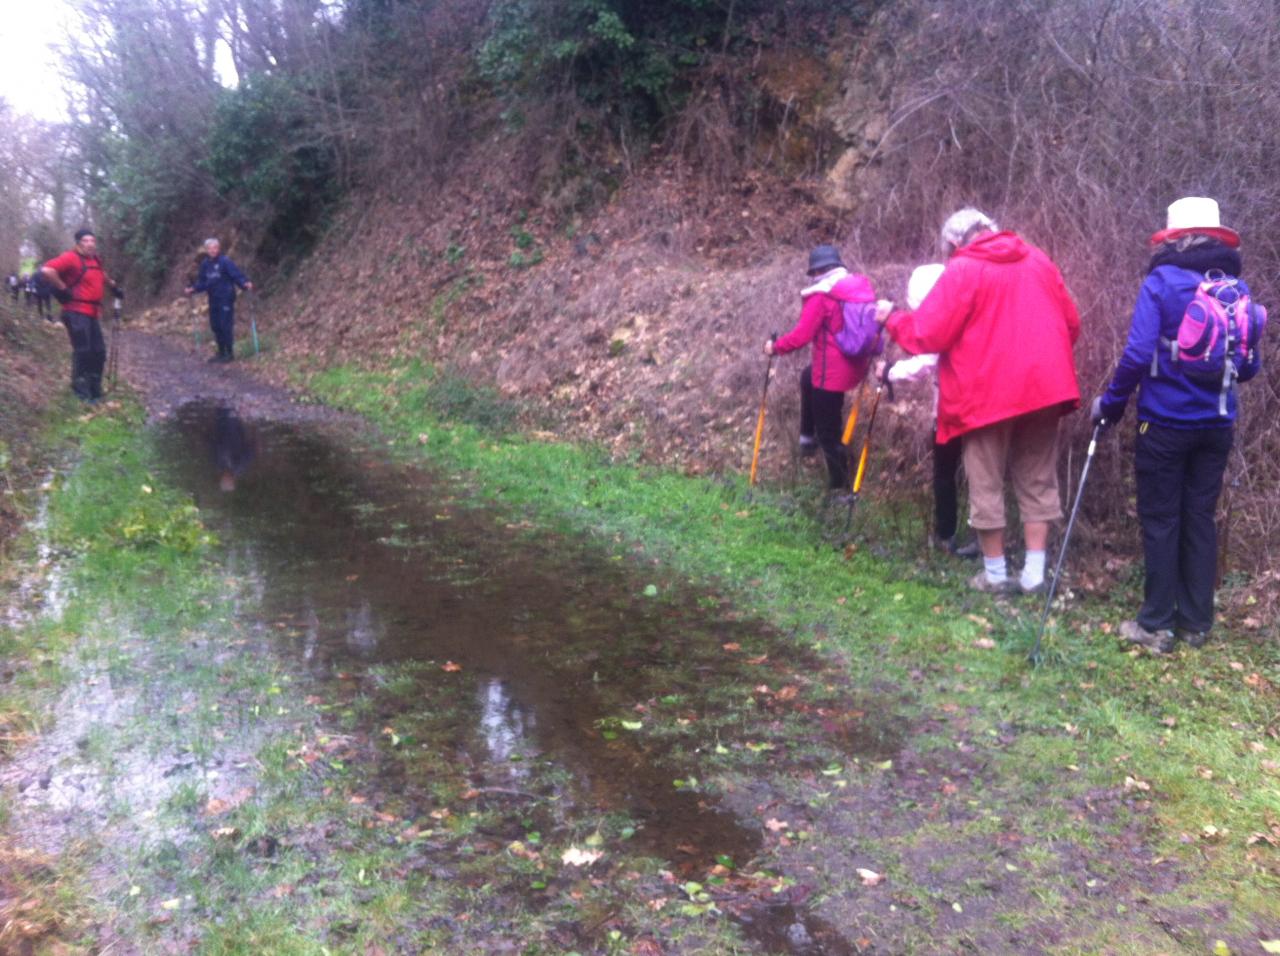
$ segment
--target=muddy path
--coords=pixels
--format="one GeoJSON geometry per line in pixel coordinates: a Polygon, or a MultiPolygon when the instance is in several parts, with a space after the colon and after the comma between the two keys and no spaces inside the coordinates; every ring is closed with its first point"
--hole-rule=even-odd
{"type": "MultiPolygon", "coordinates": [[[[266,880],[280,904],[317,907],[308,930],[340,950],[376,922],[365,874],[373,867],[411,899],[375,934],[383,951],[774,952],[778,953],[1067,952],[1081,929],[1124,913],[1122,934],[1132,948],[1192,946],[1221,914],[1212,903],[1161,902],[1184,878],[1149,847],[1142,795],[1117,790],[1072,796],[1053,814],[1070,825],[1037,834],[1015,823],[1052,791],[1051,781],[1018,779],[1001,757],[1026,729],[1013,722],[981,732],[963,708],[921,708],[915,687],[851,686],[837,662],[799,649],[792,636],[738,614],[729,599],[673,581],[625,545],[555,534],[472,498],[465,476],[396,461],[363,420],[297,401],[238,366],[207,365],[167,340],[134,332],[125,338],[123,371],[146,405],[166,478],[192,497],[220,543],[214,568],[221,611],[173,644],[139,639],[121,613],[119,649],[84,661],[52,730],[0,771],[0,781],[30,845],[54,855],[88,839],[95,847],[88,878],[104,887],[121,885],[123,868],[157,874],[190,922],[123,910],[94,931],[118,952],[181,951],[206,945],[216,903],[180,881],[216,882],[229,865],[266,880]],[[322,904],[347,891],[355,900],[338,916],[322,904]],[[322,808],[303,819],[287,811],[303,804],[322,808]]],[[[917,682],[955,679],[921,664],[917,682]]]]}

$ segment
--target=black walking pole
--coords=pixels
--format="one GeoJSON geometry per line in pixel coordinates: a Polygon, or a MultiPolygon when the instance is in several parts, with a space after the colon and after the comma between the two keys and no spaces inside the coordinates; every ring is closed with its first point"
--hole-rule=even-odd
{"type": "Polygon", "coordinates": [[[1069,541],[1079,510],[1091,464],[1095,453],[1099,435],[1108,423],[1104,419],[1095,424],[1088,447],[1086,457],[1072,510],[1066,527],[1052,579],[1049,583],[1047,594],[1035,643],[1028,660],[1033,664],[1038,664],[1040,660],[1042,641],[1048,617],[1060,577],[1069,541]]]}

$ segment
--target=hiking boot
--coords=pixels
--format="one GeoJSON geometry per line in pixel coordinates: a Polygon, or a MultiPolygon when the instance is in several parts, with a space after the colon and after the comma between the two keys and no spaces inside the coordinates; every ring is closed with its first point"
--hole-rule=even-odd
{"type": "Polygon", "coordinates": [[[825,502],[828,507],[848,507],[854,504],[856,500],[856,496],[851,492],[842,492],[834,490],[829,492],[825,502]]]}
{"type": "Polygon", "coordinates": [[[1009,594],[1015,586],[1015,582],[1007,578],[1002,582],[991,582],[985,570],[981,570],[969,580],[969,587],[980,592],[995,594],[1009,594]]]}
{"type": "Polygon", "coordinates": [[[1018,584],[1019,588],[1024,595],[1041,595],[1045,593],[1046,589],[1046,580],[1042,577],[1037,583],[1029,585],[1020,578],[1018,584]]]}
{"type": "Polygon", "coordinates": [[[1206,643],[1209,637],[1209,631],[1195,631],[1178,627],[1174,630],[1176,639],[1184,641],[1189,647],[1196,649],[1202,648],[1206,643]]]}
{"type": "Polygon", "coordinates": [[[1173,631],[1165,629],[1152,632],[1145,629],[1135,621],[1125,621],[1119,628],[1120,637],[1125,641],[1145,647],[1155,653],[1163,654],[1170,653],[1174,648],[1176,639],[1173,631]]]}
{"type": "Polygon", "coordinates": [[[819,446],[815,437],[807,435],[800,435],[798,444],[800,456],[807,458],[812,457],[817,453],[819,446]]]}
{"type": "Polygon", "coordinates": [[[981,553],[978,543],[972,540],[962,545],[957,545],[955,536],[948,538],[935,538],[934,543],[937,548],[945,551],[953,556],[965,559],[971,559],[979,557],[981,553]]]}

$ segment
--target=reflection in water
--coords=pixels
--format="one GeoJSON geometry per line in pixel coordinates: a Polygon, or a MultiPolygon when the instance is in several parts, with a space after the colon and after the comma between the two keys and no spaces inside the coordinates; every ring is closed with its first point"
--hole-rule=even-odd
{"type": "Polygon", "coordinates": [[[526,779],[530,773],[523,762],[534,754],[529,739],[536,726],[535,716],[512,697],[504,681],[491,677],[480,682],[476,692],[481,708],[479,724],[490,759],[496,764],[507,764],[509,777],[514,781],[526,779]]]}
{"type": "MultiPolygon", "coordinates": [[[[635,723],[656,704],[691,735],[681,739],[696,746],[718,715],[713,693],[738,686],[747,697],[760,680],[760,671],[723,652],[726,644],[761,645],[759,629],[700,611],[695,596],[662,602],[641,597],[648,580],[584,542],[521,535],[490,512],[458,505],[454,486],[431,474],[406,471],[379,456],[355,456],[350,434],[331,441],[321,432],[268,422],[251,429],[229,407],[189,406],[168,433],[170,472],[191,491],[208,522],[234,554],[239,574],[262,599],[254,610],[273,648],[318,682],[350,677],[353,662],[418,662],[408,689],[396,689],[394,706],[405,713],[379,714],[379,723],[420,712],[440,736],[423,746],[462,748],[456,765],[470,784],[507,781],[540,794],[553,763],[558,812],[568,815],[574,807],[609,808],[636,822],[635,843],[692,877],[706,871],[721,856],[750,861],[761,843],[757,826],[744,825],[704,793],[671,785],[682,773],[663,763],[676,738],[606,731],[622,718],[635,723]],[[211,446],[217,468],[206,465],[211,446]]],[[[430,799],[432,780],[407,778],[397,788],[405,799],[430,799]]],[[[897,737],[877,741],[874,753],[889,756],[897,737]]],[[[352,693],[364,693],[371,685],[345,682],[352,693]]]]}
{"type": "Polygon", "coordinates": [[[237,480],[243,475],[255,457],[254,444],[243,422],[235,410],[226,405],[220,405],[216,408],[213,432],[213,458],[219,478],[219,489],[224,492],[233,492],[236,488],[237,480]]]}
{"type": "Polygon", "coordinates": [[[357,656],[362,658],[370,656],[377,648],[382,627],[376,619],[372,605],[367,598],[362,598],[359,605],[354,611],[348,610],[346,618],[346,633],[345,646],[357,656]]]}

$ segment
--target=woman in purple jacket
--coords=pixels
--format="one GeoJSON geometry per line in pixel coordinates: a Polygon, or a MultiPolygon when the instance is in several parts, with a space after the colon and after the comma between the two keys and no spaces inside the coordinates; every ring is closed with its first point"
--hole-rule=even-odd
{"type": "MultiPolygon", "coordinates": [[[[1217,551],[1215,512],[1232,443],[1237,404],[1233,381],[1247,381],[1257,375],[1262,361],[1256,342],[1220,383],[1204,381],[1188,372],[1188,362],[1174,355],[1180,324],[1199,286],[1209,278],[1224,280],[1232,298],[1250,295],[1242,276],[1238,233],[1221,226],[1217,202],[1206,197],[1185,197],[1168,206],[1167,227],[1150,238],[1153,254],[1135,306],[1127,344],[1107,391],[1093,402],[1092,416],[1095,424],[1112,425],[1122,418],[1130,394],[1138,388],[1135,460],[1137,507],[1142,530],[1145,565],[1144,601],[1136,619],[1120,625],[1122,639],[1160,653],[1172,652],[1178,639],[1197,649],[1204,644],[1213,625],[1217,551]]],[[[1255,308],[1259,332],[1265,313],[1255,308]]]]}

